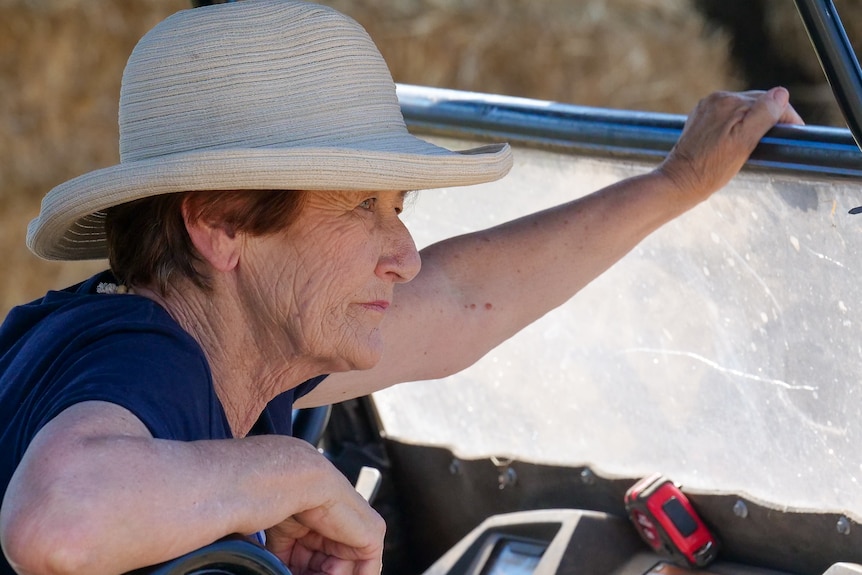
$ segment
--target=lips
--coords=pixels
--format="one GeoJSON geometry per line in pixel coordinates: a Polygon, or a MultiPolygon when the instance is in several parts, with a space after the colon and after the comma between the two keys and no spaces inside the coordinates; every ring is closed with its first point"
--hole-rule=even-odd
{"type": "Polygon", "coordinates": [[[382,313],[386,311],[390,305],[390,302],[385,300],[374,300],[376,301],[362,303],[361,306],[372,311],[378,311],[382,313]]]}

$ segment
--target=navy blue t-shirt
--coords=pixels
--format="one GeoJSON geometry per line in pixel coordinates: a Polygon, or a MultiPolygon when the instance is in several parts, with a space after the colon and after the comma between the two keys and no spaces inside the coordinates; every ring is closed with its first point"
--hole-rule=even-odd
{"type": "MultiPolygon", "coordinates": [[[[0,327],[0,499],[4,495],[12,475],[33,437],[46,423],[73,404],[93,400],[107,401],[126,408],[141,420],[155,438],[187,441],[231,438],[232,434],[224,412],[214,390],[210,368],[198,343],[174,321],[162,307],[146,298],[134,295],[97,293],[98,285],[115,282],[111,274],[105,272],[66,290],[50,292],[42,299],[14,308],[0,327]]],[[[313,389],[326,376],[320,376],[278,396],[268,406],[254,431],[290,435],[292,402],[313,389]]],[[[0,574],[13,573],[6,560],[2,557],[0,574]]]]}

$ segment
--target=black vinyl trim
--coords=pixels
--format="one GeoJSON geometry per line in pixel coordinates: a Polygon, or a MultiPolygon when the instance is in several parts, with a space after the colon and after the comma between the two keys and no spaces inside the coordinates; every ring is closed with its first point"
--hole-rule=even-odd
{"type": "MultiPolygon", "coordinates": [[[[386,443],[393,462],[393,471],[406,514],[410,519],[410,534],[415,561],[424,569],[472,529],[490,516],[518,511],[542,509],[569,509],[598,511],[625,518],[624,494],[640,477],[609,476],[589,467],[548,465],[508,459],[505,466],[513,471],[518,480],[501,490],[499,480],[500,468],[489,459],[465,459],[446,448],[416,445],[387,438],[386,443]]],[[[743,493],[697,492],[681,487],[701,517],[722,542],[722,560],[779,570],[799,575],[820,575],[837,561],[862,563],[862,527],[857,518],[834,511],[794,509],[757,500],[743,493]],[[744,505],[745,515],[739,513],[739,505],[744,505]]]]}

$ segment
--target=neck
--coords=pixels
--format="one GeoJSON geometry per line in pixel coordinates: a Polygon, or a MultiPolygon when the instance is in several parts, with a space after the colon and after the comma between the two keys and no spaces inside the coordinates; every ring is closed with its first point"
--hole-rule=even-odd
{"type": "Polygon", "coordinates": [[[255,319],[244,312],[240,301],[215,287],[214,293],[204,292],[189,282],[181,286],[171,287],[165,296],[152,289],[136,287],[135,293],[151,299],[165,308],[175,321],[199,343],[209,363],[215,391],[224,410],[234,436],[241,437],[247,435],[269,401],[278,395],[321,373],[320,369],[308,364],[289,349],[286,343],[265,330],[257,329],[255,319]]]}

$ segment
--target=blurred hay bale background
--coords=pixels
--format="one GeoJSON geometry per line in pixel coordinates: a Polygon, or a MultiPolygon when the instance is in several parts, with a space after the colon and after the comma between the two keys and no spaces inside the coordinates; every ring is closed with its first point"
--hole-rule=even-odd
{"type": "Polygon", "coordinates": [[[117,163],[117,104],[120,76],[127,57],[139,37],[168,14],[187,6],[184,0],[90,2],[86,0],[0,0],[0,158],[0,245],[2,249],[2,273],[0,277],[0,315],[4,316],[11,306],[37,297],[47,290],[71,284],[106,266],[102,261],[67,264],[42,261],[29,253],[24,244],[27,223],[37,214],[41,197],[53,186],[90,170],[117,163]]]}
{"type": "MultiPolygon", "coordinates": [[[[699,0],[379,0],[325,0],[329,4],[351,15],[367,28],[391,66],[396,81],[602,106],[685,113],[705,94],[716,89],[738,89],[749,83],[731,53],[733,30],[728,22],[708,22],[699,0]]],[[[0,243],[3,247],[3,273],[0,277],[0,316],[15,304],[37,297],[46,290],[65,286],[105,267],[105,262],[63,263],[41,261],[29,254],[23,243],[27,222],[36,215],[41,197],[54,185],[88,171],[117,163],[116,103],[122,67],[136,40],[166,15],[190,6],[190,0],[0,0],[0,156],[0,243]]],[[[770,22],[778,32],[788,26],[778,14],[770,22]]]]}
{"type": "Polygon", "coordinates": [[[449,87],[598,106],[687,112],[701,96],[713,89],[739,87],[728,59],[728,38],[723,32],[706,29],[703,18],[687,0],[446,0],[363,0],[331,0],[325,2],[353,16],[370,31],[399,82],[449,87]]]}
{"type": "MultiPolygon", "coordinates": [[[[726,30],[731,36],[731,61],[748,88],[762,89],[782,84],[790,89],[794,104],[808,123],[843,126],[844,122],[831,90],[826,82],[818,61],[793,2],[786,0],[751,0],[744,2],[729,2],[725,0],[694,0],[695,4],[707,17],[711,25],[726,30]]],[[[862,0],[835,0],[834,2],[851,42],[862,37],[862,0]]]]}

